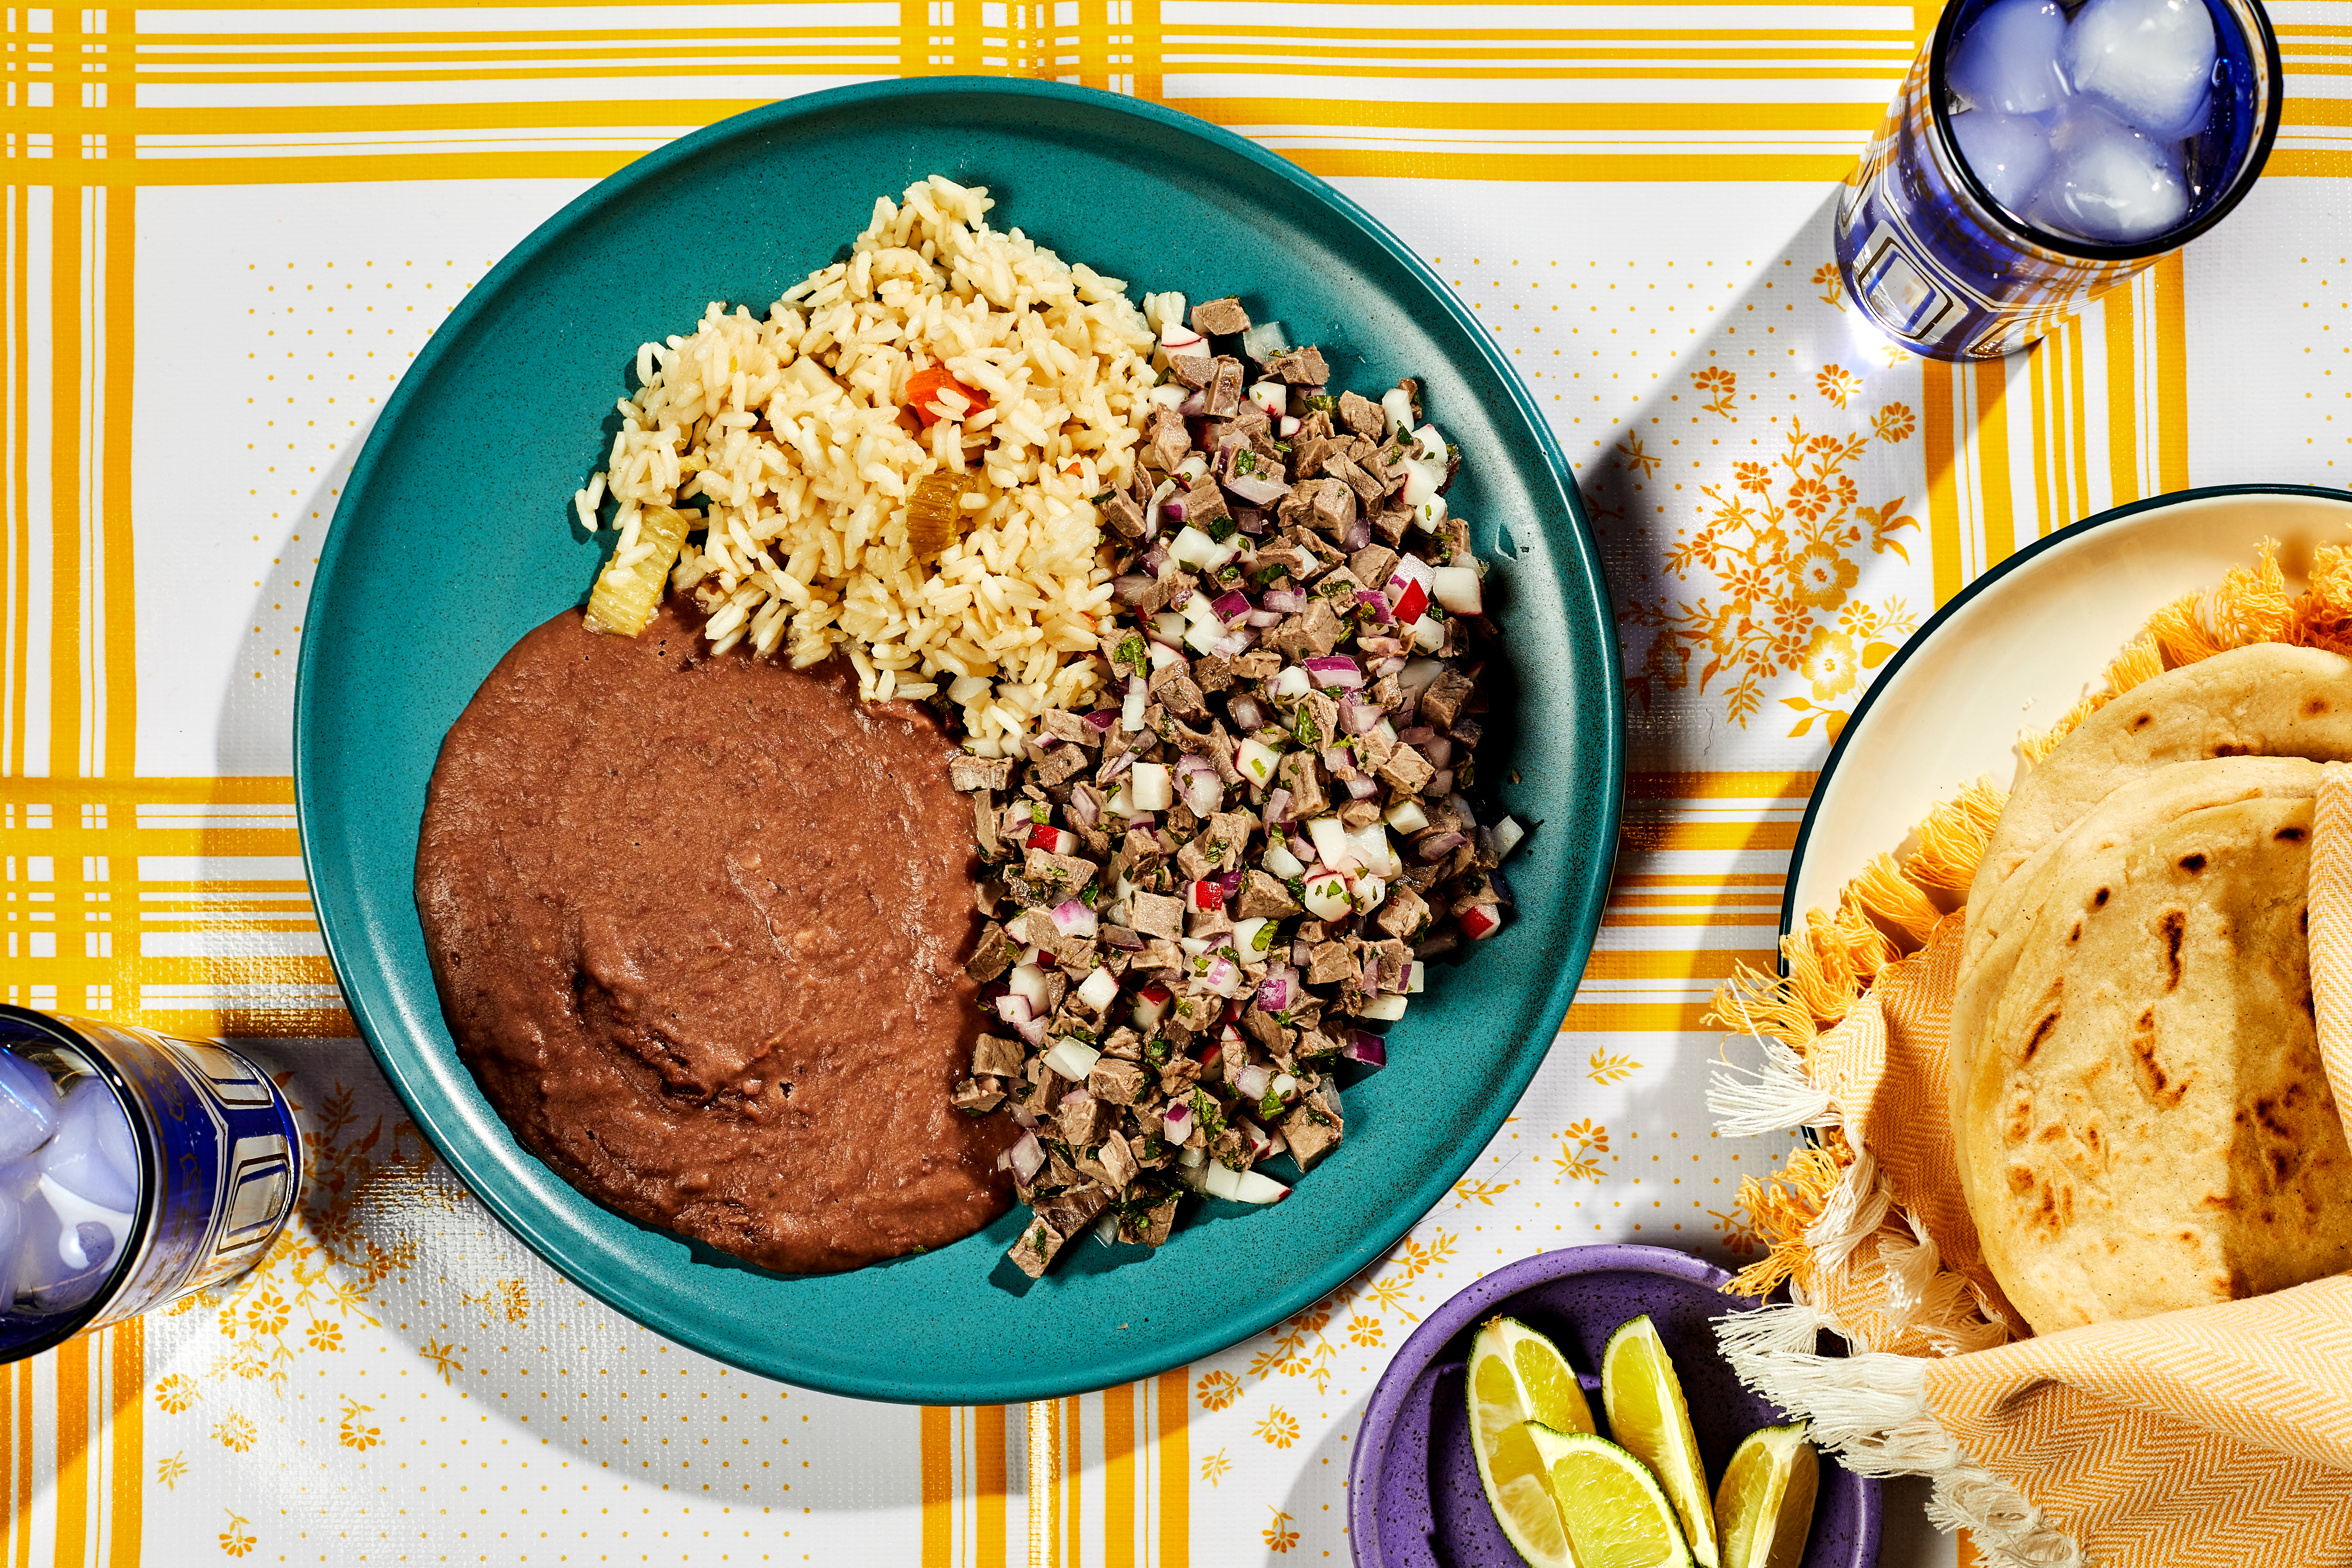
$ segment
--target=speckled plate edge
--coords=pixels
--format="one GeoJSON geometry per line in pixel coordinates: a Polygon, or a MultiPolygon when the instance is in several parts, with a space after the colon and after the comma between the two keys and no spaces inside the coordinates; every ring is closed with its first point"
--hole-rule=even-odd
{"type": "MultiPolygon", "coordinates": [[[[1600,668],[1579,678],[1608,721],[1582,738],[1595,771],[1610,781],[1583,831],[1598,843],[1613,847],[1622,803],[1624,743],[1621,661],[1605,582],[1571,470],[1527,387],[1474,317],[1416,254],[1349,198],[1314,176],[1233,132],[1160,106],[1088,89],[1018,79],[933,78],[839,89],[782,101],[723,121],[646,155],[564,205],[490,270],[428,342],[380,414],[343,491],[346,499],[363,493],[380,457],[379,434],[396,428],[406,405],[508,281],[603,204],[665,176],[721,138],[768,132],[799,118],[866,104],[911,112],[930,94],[992,93],[1031,99],[1046,113],[1056,101],[1110,110],[1201,141],[1259,167],[1402,268],[1462,332],[1510,399],[1510,410],[1549,469],[1567,528],[1547,529],[1572,615],[1595,616],[1602,631],[1592,647],[1600,668]]],[[[1103,1359],[1082,1376],[1023,1374],[966,1379],[951,1387],[851,1375],[761,1355],[699,1333],[678,1312],[568,1270],[562,1236],[547,1234],[496,1185],[475,1180],[473,1140],[438,1109],[383,1040],[403,1029],[397,1012],[364,963],[366,936],[337,921],[331,897],[319,896],[320,928],[354,1018],[386,1076],[428,1140],[507,1227],[580,1287],[644,1326],[733,1366],[829,1392],[905,1403],[1013,1403],[1129,1383],[1223,1350],[1312,1301],[1365,1268],[1437,1201],[1507,1115],[1545,1057],[1541,1049],[1522,1050],[1454,1165],[1437,1164],[1389,1208],[1395,1224],[1372,1229],[1317,1271],[1265,1296],[1213,1327],[1103,1359]]],[[[1542,1011],[1564,1016],[1600,923],[1612,865],[1606,850],[1593,858],[1582,885],[1564,889],[1553,918],[1567,925],[1567,946],[1577,957],[1550,978],[1542,1011]]],[[[317,689],[314,626],[298,665],[294,740],[296,802],[307,872],[314,889],[327,888],[309,829],[312,784],[303,739],[317,689]]],[[[324,600],[336,577],[337,535],[331,527],[313,582],[314,600],[324,600]]]]}

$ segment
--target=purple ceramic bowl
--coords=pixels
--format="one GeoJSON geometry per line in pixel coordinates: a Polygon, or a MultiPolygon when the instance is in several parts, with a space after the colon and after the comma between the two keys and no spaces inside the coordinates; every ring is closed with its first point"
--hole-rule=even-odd
{"type": "MultiPolygon", "coordinates": [[[[1521,1560],[1506,1540],[1485,1500],[1469,1444],[1465,1381],[1468,1345],[1476,1324],[1498,1313],[1511,1315],[1550,1336],[1568,1356],[1598,1410],[1598,1358],[1617,1326],[1648,1313],[1675,1362],[1711,1487],[1746,1434],[1786,1419],[1778,1407],[1740,1385],[1717,1351],[1711,1321],[1755,1304],[1719,1293],[1729,1274],[1684,1252],[1643,1246],[1589,1246],[1549,1252],[1506,1267],[1448,1300],[1402,1344],[1372,1394],[1351,1462],[1349,1504],[1352,1552],[1357,1568],[1520,1568],[1521,1560]]],[[[1873,1568],[1879,1555],[1882,1509],[1880,1482],[1849,1474],[1823,1453],[1812,1531],[1801,1568],[1873,1568]]]]}

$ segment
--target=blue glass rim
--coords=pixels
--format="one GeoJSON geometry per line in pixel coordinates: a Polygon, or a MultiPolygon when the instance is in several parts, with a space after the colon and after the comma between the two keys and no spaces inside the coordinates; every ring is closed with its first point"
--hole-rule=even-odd
{"type": "Polygon", "coordinates": [[[1930,45],[1927,89],[1930,114],[1938,148],[1971,198],[2021,241],[2063,261],[2118,262],[2152,259],[2179,249],[2216,225],[2231,211],[2257,182],[2273,147],[2284,101],[2283,62],[2273,25],[2260,0],[2217,0],[2224,11],[2242,4],[2252,18],[2267,86],[2267,108],[2242,166],[2205,212],[2186,226],[2135,245],[2105,245],[2040,228],[1999,202],[1961,154],[1951,127],[1947,89],[1948,58],[1966,0],[1951,0],[1943,10],[1930,45]]]}
{"type": "MultiPolygon", "coordinates": [[[[68,1340],[90,1325],[121,1290],[152,1236],[162,1154],[157,1136],[139,1098],[114,1063],[95,1045],[54,1016],[11,1005],[0,1004],[0,1029],[16,1023],[75,1054],[107,1086],[127,1115],[139,1157],[138,1189],[133,1226],[103,1283],[87,1302],[58,1316],[37,1334],[13,1343],[6,1342],[14,1321],[13,1298],[0,1301],[0,1364],[30,1358],[68,1340]]],[[[0,1050],[8,1049],[10,1042],[0,1038],[0,1050]]],[[[13,1289],[0,1282],[0,1291],[13,1289]]]]}

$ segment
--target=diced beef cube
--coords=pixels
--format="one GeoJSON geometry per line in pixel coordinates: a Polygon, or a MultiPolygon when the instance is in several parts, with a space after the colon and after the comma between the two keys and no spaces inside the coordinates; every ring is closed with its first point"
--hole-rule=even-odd
{"type": "MultiPolygon", "coordinates": [[[[1195,939],[1212,941],[1230,934],[1233,929],[1232,921],[1221,904],[1215,908],[1208,910],[1195,910],[1189,912],[1187,936],[1195,939]]],[[[1202,962],[1195,959],[1196,967],[1202,962]]],[[[1180,1007],[1190,1004],[1179,1003],[1180,1007]]]]}
{"type": "Polygon", "coordinates": [[[1033,1216],[1024,1227],[1021,1236],[1007,1254],[1008,1258],[1033,1280],[1041,1277],[1063,1244],[1064,1237],[1044,1219],[1033,1216]]]}
{"type": "Polygon", "coordinates": [[[1305,979],[1309,984],[1323,984],[1340,981],[1359,974],[1360,967],[1344,942],[1330,941],[1318,944],[1310,952],[1305,979]]]}
{"type": "Polygon", "coordinates": [[[1101,511],[1109,527],[1118,534],[1129,539],[1139,539],[1144,531],[1145,516],[1143,510],[1131,498],[1121,492],[1114,492],[1102,505],[1101,511]]]}
{"type": "Polygon", "coordinates": [[[1124,835],[1113,863],[1118,876],[1122,876],[1131,882],[1140,880],[1161,863],[1163,857],[1156,835],[1139,830],[1129,830],[1124,835]]]}
{"type": "Polygon", "coordinates": [[[1279,919],[1298,913],[1299,907],[1283,883],[1263,870],[1253,869],[1244,874],[1237,902],[1237,914],[1240,919],[1279,919]]]}
{"type": "Polygon", "coordinates": [[[1341,805],[1338,815],[1343,825],[1350,828],[1360,828],[1368,826],[1381,816],[1381,805],[1375,798],[1365,798],[1348,801],[1341,805]]]}
{"type": "Polygon", "coordinates": [[[1370,521],[1374,537],[1382,543],[1391,546],[1399,545],[1411,526],[1413,514],[1410,510],[1378,510],[1371,515],[1370,521]]]}
{"type": "Polygon", "coordinates": [[[1289,814],[1294,818],[1304,820],[1320,815],[1328,808],[1328,797],[1313,755],[1302,751],[1293,751],[1284,754],[1277,766],[1276,784],[1290,791],[1289,814]]]}
{"type": "Polygon", "coordinates": [[[1314,745],[1319,750],[1328,750],[1339,734],[1338,704],[1326,691],[1311,689],[1298,700],[1306,723],[1298,727],[1303,742],[1314,745]]]}
{"type": "Polygon", "coordinates": [[[1169,356],[1170,374],[1172,380],[1191,390],[1199,390],[1208,385],[1214,374],[1213,361],[1207,353],[1196,351],[1169,356]]]}
{"type": "Polygon", "coordinates": [[[1225,336],[1247,331],[1252,322],[1236,297],[1229,296],[1202,302],[1193,306],[1190,313],[1190,321],[1193,331],[1204,336],[1225,336]]]}
{"type": "Polygon", "coordinates": [[[1241,1020],[1241,1027],[1271,1054],[1287,1054],[1291,1033],[1273,1016],[1255,1006],[1244,1008],[1241,1020]]]}
{"type": "MultiPolygon", "coordinates": [[[[1175,972],[1182,966],[1183,955],[1175,939],[1175,932],[1163,936],[1153,936],[1148,941],[1144,949],[1132,958],[1130,971],[1148,973],[1175,972]]],[[[1181,911],[1181,900],[1170,900],[1175,903],[1181,911]]]]}
{"type": "Polygon", "coordinates": [[[1061,939],[1061,933],[1047,910],[1042,908],[1031,908],[1024,910],[1009,922],[1006,928],[1009,935],[1017,942],[1049,950],[1061,939]]]}
{"type": "Polygon", "coordinates": [[[1233,661],[1234,673],[1236,679],[1247,680],[1260,680],[1270,679],[1282,668],[1281,656],[1274,650],[1260,648],[1243,654],[1233,661]]]}
{"type": "Polygon", "coordinates": [[[1039,1199],[1034,1211],[1056,1231],[1066,1237],[1075,1237],[1086,1226],[1095,1220],[1108,1205],[1109,1196],[1101,1187],[1089,1183],[1039,1199]]]}
{"type": "Polygon", "coordinates": [[[1341,393],[1338,402],[1337,414],[1339,424],[1356,435],[1377,440],[1385,430],[1385,417],[1380,405],[1351,391],[1341,393]]]}
{"type": "Polygon", "coordinates": [[[1356,594],[1365,590],[1365,585],[1346,563],[1333,566],[1316,581],[1311,591],[1318,597],[1332,601],[1336,606],[1344,609],[1353,606],[1356,594]]]}
{"type": "Polygon", "coordinates": [[[1392,789],[1405,795],[1417,795],[1434,774],[1435,770],[1416,748],[1400,743],[1376,769],[1376,776],[1392,789]]]}
{"type": "Polygon", "coordinates": [[[1310,521],[1316,529],[1335,540],[1343,539],[1356,521],[1359,509],[1358,491],[1340,479],[1328,477],[1316,482],[1317,489],[1310,503],[1310,521]]]}
{"type": "Polygon", "coordinates": [[[1066,890],[1066,896],[1076,896],[1093,879],[1097,868],[1093,862],[1075,857],[1058,855],[1033,847],[1026,851],[1024,871],[1033,880],[1055,885],[1066,890]]]}
{"type": "Polygon", "coordinates": [[[1246,847],[1255,823],[1255,816],[1247,811],[1213,812],[1204,825],[1199,840],[1220,871],[1238,869],[1241,857],[1246,847]]]}
{"type": "Polygon", "coordinates": [[[1325,460],[1337,449],[1337,446],[1328,437],[1304,437],[1294,442],[1291,462],[1293,476],[1299,481],[1323,476],[1325,460]]]}
{"type": "Polygon", "coordinates": [[[1309,344],[1278,356],[1267,365],[1267,372],[1272,378],[1291,385],[1322,386],[1328,383],[1330,374],[1327,363],[1316,346],[1309,344]]]}
{"type": "Polygon", "coordinates": [[[964,792],[982,790],[1002,791],[1009,786],[1013,766],[1013,758],[983,759],[966,753],[959,753],[950,761],[950,784],[955,790],[964,792]]]}
{"type": "Polygon", "coordinates": [[[1099,1100],[1112,1105],[1129,1106],[1143,1093],[1147,1080],[1144,1069],[1134,1061],[1123,1060],[1106,1055],[1097,1059],[1087,1079],[1088,1091],[1099,1100]]]}
{"type": "Polygon", "coordinates": [[[1214,859],[1209,856],[1201,838],[1197,836],[1180,847],[1176,860],[1179,872],[1188,881],[1204,880],[1216,869],[1214,859]]]}
{"type": "Polygon", "coordinates": [[[1181,719],[1196,722],[1207,720],[1208,713],[1201,688],[1178,665],[1166,666],[1160,678],[1152,686],[1151,694],[1167,710],[1181,719]]]}
{"type": "Polygon", "coordinates": [[[1037,1076],[1026,1091],[1019,1096],[1018,1104],[1034,1116],[1043,1118],[1054,1115],[1071,1087],[1070,1082],[1033,1060],[1024,1069],[1035,1068],[1037,1076]]]}
{"type": "Polygon", "coordinates": [[[1218,483],[1209,476],[1203,476],[1186,492],[1187,523],[1206,532],[1208,523],[1229,518],[1231,514],[1218,483]]]}
{"type": "Polygon", "coordinates": [[[1209,1158],[1232,1170],[1240,1171],[1249,1169],[1252,1142],[1237,1127],[1228,1126],[1207,1143],[1209,1158]]]}
{"type": "Polygon", "coordinates": [[[1226,689],[1232,685],[1234,678],[1233,665],[1229,659],[1222,656],[1206,655],[1192,661],[1191,679],[1202,693],[1209,693],[1226,689]]]}
{"type": "Polygon", "coordinates": [[[974,1074],[1011,1078],[1022,1076],[1024,1055],[1024,1045],[1019,1039],[983,1035],[976,1041],[971,1068],[974,1074]]]}
{"type": "Polygon", "coordinates": [[[1383,940],[1365,943],[1360,952],[1368,978],[1377,976],[1379,987],[1382,992],[1398,993],[1402,991],[1407,966],[1411,961],[1411,952],[1403,942],[1393,935],[1383,940]]]}
{"type": "Polygon", "coordinates": [[[1349,558],[1348,567],[1360,585],[1370,590],[1380,590],[1388,579],[1398,559],[1397,552],[1379,544],[1370,544],[1356,552],[1349,558]]]}
{"type": "Polygon", "coordinates": [[[1255,552],[1254,559],[1257,569],[1276,568],[1298,582],[1305,583],[1320,566],[1314,553],[1295,542],[1286,538],[1260,545],[1255,552]]]}
{"type": "Polygon", "coordinates": [[[1182,901],[1179,899],[1138,890],[1131,895],[1131,919],[1134,929],[1145,935],[1172,939],[1181,935],[1182,901]]]}
{"type": "MultiPolygon", "coordinates": [[[[1354,494],[1359,509],[1369,509],[1383,494],[1381,481],[1350,458],[1334,455],[1327,458],[1324,467],[1325,475],[1345,482],[1354,494]]],[[[1351,514],[1348,521],[1352,523],[1355,519],[1351,514]]]]}
{"type": "Polygon", "coordinates": [[[1070,742],[1064,742],[1048,748],[1043,759],[1034,764],[1031,777],[1034,782],[1049,788],[1065,783],[1090,766],[1091,761],[1082,745],[1070,742]]]}
{"type": "Polygon", "coordinates": [[[976,982],[984,984],[1003,974],[1018,956],[1022,944],[1008,938],[1004,929],[992,920],[984,926],[974,954],[966,966],[966,973],[976,982]]]}
{"type": "Polygon", "coordinates": [[[1205,395],[1206,415],[1213,419],[1227,418],[1237,411],[1241,404],[1245,374],[1242,363],[1233,356],[1218,356],[1213,363],[1213,375],[1205,395]]]}
{"type": "Polygon", "coordinates": [[[1080,1159],[1079,1169],[1113,1192],[1123,1191],[1139,1173],[1139,1165],[1123,1135],[1115,1131],[1108,1133],[1093,1156],[1080,1159]]]}
{"type": "Polygon", "coordinates": [[[1141,460],[1162,472],[1172,472],[1191,449],[1191,437],[1182,417],[1171,409],[1163,406],[1155,409],[1148,422],[1141,451],[1141,460]]]}
{"type": "Polygon", "coordinates": [[[1310,1170],[1339,1144],[1344,1135],[1344,1123],[1337,1095],[1326,1079],[1313,1086],[1282,1121],[1281,1130],[1286,1142],[1302,1172],[1310,1170]]]}
{"type": "Polygon", "coordinates": [[[1474,683],[1459,671],[1445,670],[1422,693],[1418,711],[1423,722],[1438,728],[1451,728],[1475,689],[1474,683]]]}
{"type": "Polygon", "coordinates": [[[1112,1109],[1083,1089],[1076,1089],[1066,1096],[1057,1108],[1056,1125],[1062,1140],[1075,1150],[1087,1148],[1101,1142],[1113,1115],[1112,1109]]]}
{"type": "Polygon", "coordinates": [[[986,1086],[972,1079],[966,1079],[957,1084],[951,1095],[951,1102],[957,1110],[971,1116],[983,1115],[994,1110],[1003,1103],[1004,1096],[1001,1089],[986,1086]]]}
{"type": "Polygon", "coordinates": [[[1123,1025],[1111,1032],[1102,1047],[1104,1056],[1130,1062],[1141,1060],[1141,1037],[1134,1028],[1123,1025]]]}
{"type": "Polygon", "coordinates": [[[1078,715],[1061,709],[1048,709],[1037,715],[1041,731],[1059,740],[1082,745],[1099,739],[1098,734],[1091,730],[1078,715]]]}

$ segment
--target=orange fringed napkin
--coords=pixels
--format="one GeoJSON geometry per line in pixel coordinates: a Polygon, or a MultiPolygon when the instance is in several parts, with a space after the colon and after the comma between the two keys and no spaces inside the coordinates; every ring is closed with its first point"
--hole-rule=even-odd
{"type": "MultiPolygon", "coordinates": [[[[1954,912],[1999,815],[2000,792],[1983,781],[1919,826],[1920,849],[1901,866],[1884,855],[1785,943],[1786,978],[1743,973],[1717,998],[1717,1020],[1763,1040],[1765,1067],[1719,1073],[1709,1100],[1726,1133],[1807,1125],[1821,1136],[1771,1180],[1746,1184],[1740,1200],[1770,1253],[1734,1284],[1756,1295],[1789,1280],[1795,1304],[1724,1320],[1724,1350],[1746,1379],[1813,1427],[1852,1469],[1933,1476],[1937,1522],[1969,1529],[1991,1564],[2310,1568],[2352,1563],[2352,1275],[2254,1300],[2032,1338],[1986,1268],[1959,1190],[1944,1081],[1961,918],[1954,912]],[[1842,1333],[1858,1352],[1842,1359],[1812,1354],[1822,1327],[1842,1333]]],[[[2267,543],[2256,572],[2233,571],[2215,595],[2210,619],[2197,596],[2167,606],[2108,671],[2108,688],[2022,749],[2036,760],[2099,705],[2158,672],[2261,640],[2352,648],[2352,552],[2322,548],[2309,594],[2291,598],[2267,543]]],[[[2352,767],[2329,765],[2316,803],[2310,889],[2310,942],[2320,1044],[2337,1105],[2352,1118],[2352,767]]]]}

